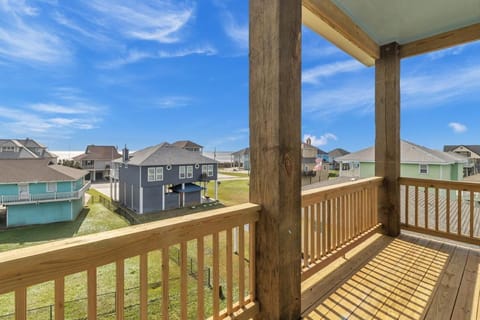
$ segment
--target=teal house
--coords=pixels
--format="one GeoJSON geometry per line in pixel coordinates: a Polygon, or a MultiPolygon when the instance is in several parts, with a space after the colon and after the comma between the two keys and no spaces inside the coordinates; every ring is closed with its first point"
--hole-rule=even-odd
{"type": "Polygon", "coordinates": [[[84,178],[88,171],[81,170],[54,164],[48,159],[11,159],[9,160],[0,160],[0,222],[3,227],[12,227],[75,220],[82,209],[84,204],[84,196],[90,185],[84,178]]]}
{"type": "MultiPolygon", "coordinates": [[[[413,178],[459,181],[463,180],[464,170],[464,166],[468,164],[468,159],[464,156],[451,152],[444,152],[427,148],[407,141],[402,140],[400,145],[401,153],[401,160],[400,173],[402,177],[413,178]]],[[[345,177],[351,177],[364,178],[374,176],[375,170],[375,148],[371,147],[336,158],[340,165],[339,175],[345,177]]]]}

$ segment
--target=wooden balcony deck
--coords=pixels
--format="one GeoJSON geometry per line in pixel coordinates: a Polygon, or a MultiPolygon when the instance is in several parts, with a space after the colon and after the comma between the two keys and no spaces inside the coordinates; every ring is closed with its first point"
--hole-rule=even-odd
{"type": "Polygon", "coordinates": [[[478,319],[480,312],[478,303],[480,286],[480,251],[420,237],[402,234],[398,239],[376,234],[364,243],[302,283],[302,315],[304,319],[478,319]]]}

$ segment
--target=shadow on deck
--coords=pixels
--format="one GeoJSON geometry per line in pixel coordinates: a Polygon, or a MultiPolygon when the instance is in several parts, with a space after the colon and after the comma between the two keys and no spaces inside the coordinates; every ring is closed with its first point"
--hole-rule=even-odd
{"type": "Polygon", "coordinates": [[[478,307],[480,284],[480,251],[437,241],[403,234],[396,238],[376,234],[364,243],[302,283],[302,319],[468,319],[476,319],[480,315],[478,307]]]}

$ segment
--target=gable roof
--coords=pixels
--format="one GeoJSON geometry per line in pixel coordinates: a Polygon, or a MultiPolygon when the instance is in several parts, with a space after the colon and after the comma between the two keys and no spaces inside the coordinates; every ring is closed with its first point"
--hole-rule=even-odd
{"type": "Polygon", "coordinates": [[[463,147],[479,155],[480,155],[480,145],[446,145],[445,144],[443,152],[452,152],[459,147],[463,147]]]}
{"type": "Polygon", "coordinates": [[[75,181],[85,176],[89,171],[82,170],[54,164],[52,165],[48,165],[51,159],[16,159],[14,160],[0,160],[0,184],[9,183],[47,182],[66,181],[75,181]]]}
{"type": "Polygon", "coordinates": [[[179,140],[181,141],[177,141],[172,144],[174,146],[182,148],[202,148],[204,147],[196,143],[189,140],[179,140]]]}
{"type": "MultiPolygon", "coordinates": [[[[132,165],[143,166],[166,165],[175,165],[198,164],[210,164],[217,163],[217,161],[204,156],[197,152],[192,152],[165,142],[160,144],[137,151],[131,155],[127,163],[132,165]]],[[[117,160],[119,163],[121,160],[117,160]]]]}
{"type": "Polygon", "coordinates": [[[331,157],[335,158],[349,154],[351,152],[349,152],[344,149],[340,148],[335,148],[337,149],[334,149],[329,152],[328,153],[329,157],[331,157]]]}
{"type": "MultiPolygon", "coordinates": [[[[448,152],[444,152],[427,148],[401,139],[400,149],[401,151],[401,163],[410,163],[433,164],[441,164],[464,163],[468,162],[467,158],[458,154],[448,152]]],[[[375,147],[373,146],[368,148],[336,158],[337,161],[347,161],[370,162],[375,162],[375,147]]]]}
{"type": "Polygon", "coordinates": [[[88,145],[86,149],[85,153],[72,158],[76,161],[87,160],[110,160],[119,158],[122,156],[118,152],[116,146],[106,146],[88,145]]]}
{"type": "Polygon", "coordinates": [[[24,139],[0,139],[0,147],[5,146],[12,146],[16,147],[18,151],[4,151],[0,152],[0,159],[24,159],[47,158],[55,158],[56,156],[51,153],[47,151],[45,146],[30,138],[24,139]]]}
{"type": "Polygon", "coordinates": [[[246,155],[250,153],[250,149],[251,148],[247,147],[232,153],[233,157],[234,156],[246,155]]]}

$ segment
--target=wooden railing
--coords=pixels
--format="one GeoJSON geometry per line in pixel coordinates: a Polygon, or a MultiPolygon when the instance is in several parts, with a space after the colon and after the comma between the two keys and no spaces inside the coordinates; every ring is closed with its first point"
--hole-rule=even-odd
{"type": "Polygon", "coordinates": [[[384,178],[374,177],[355,181],[338,184],[302,192],[302,280],[305,280],[334,259],[338,257],[354,245],[358,244],[360,239],[365,238],[379,227],[377,202],[378,190],[384,178]]]}
{"type": "Polygon", "coordinates": [[[401,221],[403,229],[428,234],[475,244],[480,244],[480,183],[433,180],[406,178],[400,178],[401,194],[401,221]]]}
{"type": "MultiPolygon", "coordinates": [[[[250,203],[239,205],[101,233],[0,253],[0,298],[10,295],[16,319],[36,318],[28,313],[33,307],[28,300],[38,298],[41,289],[37,284],[50,288],[54,307],[54,319],[63,319],[67,317],[96,319],[99,314],[115,315],[116,319],[146,319],[152,317],[159,318],[202,319],[210,316],[214,319],[221,319],[230,317],[247,318],[253,317],[259,310],[255,301],[255,223],[258,219],[260,206],[250,203]],[[85,308],[72,314],[66,314],[67,294],[71,296],[72,292],[77,295],[83,292],[85,296],[85,308]],[[133,276],[137,289],[136,294],[137,308],[134,315],[128,314],[127,300],[132,298],[127,292],[127,278],[131,281],[133,276]],[[112,290],[115,298],[111,310],[105,310],[107,304],[98,298],[107,290],[112,290]],[[34,285],[33,296],[29,291],[34,285]],[[207,267],[211,272],[203,273],[207,267]],[[211,280],[206,279],[211,274],[211,280]]],[[[8,297],[0,303],[6,305],[8,297]]]]}

